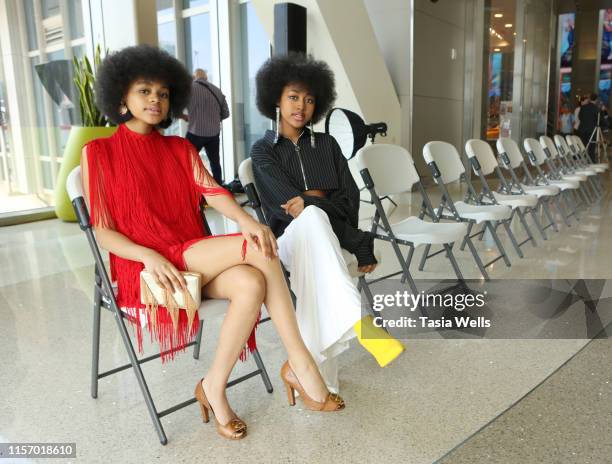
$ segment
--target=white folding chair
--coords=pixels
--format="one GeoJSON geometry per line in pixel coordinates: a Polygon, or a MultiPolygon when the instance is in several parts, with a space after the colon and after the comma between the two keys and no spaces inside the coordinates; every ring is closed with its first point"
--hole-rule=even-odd
{"type": "MultiPolygon", "coordinates": [[[[113,286],[100,252],[90,220],[89,212],[84,199],[80,165],[70,172],[66,182],[66,188],[76,214],[80,228],[85,232],[95,263],[93,335],[92,348],[91,395],[97,399],[98,391],[98,383],[100,379],[127,369],[132,368],[135,374],[149,413],[162,445],[167,444],[167,438],[160,419],[165,416],[196,402],[196,398],[192,398],[162,411],[158,411],[155,405],[140,365],[144,363],[161,357],[162,353],[155,354],[144,358],[138,359],[124,321],[125,314],[119,307],[116,300],[116,294],[117,288],[113,286]],[[130,362],[104,372],[99,372],[101,310],[102,306],[113,314],[130,362]]],[[[258,369],[227,383],[228,388],[260,374],[268,394],[273,392],[273,388],[258,350],[256,348],[252,353],[258,369]]],[[[193,358],[199,359],[203,321],[200,321],[200,327],[195,341],[186,346],[194,346],[193,358]]],[[[200,319],[205,315],[218,300],[208,300],[202,302],[198,312],[200,319]]],[[[208,230],[204,215],[203,220],[208,230]]]]}
{"type": "Polygon", "coordinates": [[[519,247],[529,241],[535,247],[536,243],[530,229],[527,224],[525,218],[525,213],[530,213],[534,219],[537,227],[542,231],[535,209],[538,203],[538,199],[536,195],[531,194],[511,193],[503,193],[504,184],[507,188],[507,183],[501,172],[493,151],[491,147],[487,142],[477,139],[472,139],[467,141],[465,146],[466,152],[474,173],[479,177],[481,185],[481,190],[476,201],[480,204],[498,204],[508,206],[512,208],[512,213],[511,220],[516,215],[519,219],[527,235],[527,239],[517,244],[519,247]],[[499,191],[492,191],[485,177],[495,172],[500,182],[500,187],[499,191]]]}
{"type": "Polygon", "coordinates": [[[587,170],[576,172],[564,164],[554,143],[548,136],[542,136],[538,139],[545,154],[550,171],[554,173],[555,178],[565,180],[579,181],[580,187],[577,192],[581,195],[584,204],[587,205],[593,202],[595,198],[595,193],[590,190],[589,176],[595,175],[595,171],[587,170]]]}
{"type": "Polygon", "coordinates": [[[587,179],[590,187],[594,195],[595,199],[601,198],[603,192],[601,188],[600,181],[597,174],[606,170],[602,168],[590,167],[583,167],[579,165],[572,155],[572,152],[565,139],[562,135],[556,134],[553,138],[558,153],[558,157],[565,165],[569,172],[587,175],[587,179]]]}
{"type": "MultiPolygon", "coordinates": [[[[438,141],[431,141],[424,146],[423,153],[424,159],[430,168],[435,182],[441,190],[442,196],[437,212],[438,218],[453,219],[468,223],[468,230],[460,249],[464,249],[465,245],[470,243],[471,238],[478,235],[482,237],[488,228],[500,254],[482,267],[486,268],[502,258],[507,267],[511,266],[508,256],[497,234],[497,227],[501,222],[506,226],[512,214],[512,209],[508,206],[493,204],[489,205],[479,204],[474,205],[463,201],[454,201],[445,185],[460,180],[465,181],[468,187],[468,193],[476,197],[475,192],[465,175],[465,169],[461,161],[460,156],[455,147],[450,143],[438,141]],[[482,230],[470,236],[473,226],[483,224],[482,230]]],[[[515,245],[514,237],[508,226],[506,229],[515,245]]],[[[470,247],[474,255],[475,249],[470,247]]]]}
{"type": "MultiPolygon", "coordinates": [[[[427,260],[444,251],[458,279],[462,281],[463,277],[452,250],[454,243],[464,238],[467,232],[466,225],[459,223],[441,223],[438,218],[422,185],[410,153],[401,146],[387,144],[374,144],[363,148],[357,153],[356,162],[365,185],[371,196],[371,201],[376,209],[372,222],[371,229],[376,238],[390,243],[401,267],[401,271],[376,279],[380,280],[402,274],[402,281],[407,281],[412,291],[418,293],[409,269],[415,249],[421,245],[426,245],[418,269],[422,271],[427,260]],[[422,197],[422,202],[419,217],[411,216],[391,225],[381,201],[391,195],[411,191],[416,184],[422,197]],[[409,247],[407,258],[403,257],[400,245],[409,247]],[[442,249],[429,255],[431,247],[441,245],[442,249]],[[428,215],[433,222],[427,222],[422,219],[428,215]]],[[[475,256],[476,262],[481,271],[484,269],[477,254],[475,256]]],[[[482,276],[488,277],[485,270],[482,276]]]]}
{"type": "Polygon", "coordinates": [[[592,162],[582,141],[579,136],[571,135],[567,135],[566,140],[570,148],[578,161],[582,167],[589,168],[595,168],[602,169],[605,171],[609,170],[609,166],[608,162],[596,163],[592,163],[592,162]]]}
{"type": "Polygon", "coordinates": [[[554,174],[546,173],[543,169],[547,158],[540,144],[536,139],[530,138],[524,139],[524,148],[531,164],[535,169],[537,173],[534,179],[537,185],[553,185],[558,186],[561,190],[561,194],[564,201],[572,212],[566,212],[560,200],[556,203],[565,222],[566,226],[570,227],[569,217],[573,216],[578,220],[578,202],[572,192],[578,190],[580,185],[578,180],[564,179],[555,178],[554,174]]]}
{"type": "Polygon", "coordinates": [[[541,231],[546,239],[545,230],[551,227],[558,233],[558,228],[553,216],[550,211],[549,203],[558,201],[561,189],[555,186],[536,185],[534,180],[524,160],[519,147],[515,141],[509,138],[499,138],[496,143],[496,148],[499,155],[500,165],[506,169],[510,174],[511,178],[506,193],[515,193],[532,194],[537,196],[539,200],[539,211],[545,215],[548,221],[547,225],[543,226],[541,231]],[[516,170],[521,168],[524,178],[520,181],[516,170]]]}

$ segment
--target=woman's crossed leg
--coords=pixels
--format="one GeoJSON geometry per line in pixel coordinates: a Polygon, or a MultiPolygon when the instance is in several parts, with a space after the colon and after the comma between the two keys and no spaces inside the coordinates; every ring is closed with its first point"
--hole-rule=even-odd
{"type": "Polygon", "coordinates": [[[292,302],[278,258],[266,259],[262,252],[249,248],[243,261],[241,254],[243,236],[225,236],[201,240],[185,251],[183,256],[188,270],[203,274],[204,296],[208,298],[229,299],[230,305],[222,325],[215,357],[203,383],[203,388],[219,422],[223,424],[228,422],[235,416],[226,399],[225,389],[230,373],[247,341],[263,302],[288,353],[289,362],[307,393],[316,401],[324,401],[328,392],[312,357],[304,344],[299,331],[292,302]]]}

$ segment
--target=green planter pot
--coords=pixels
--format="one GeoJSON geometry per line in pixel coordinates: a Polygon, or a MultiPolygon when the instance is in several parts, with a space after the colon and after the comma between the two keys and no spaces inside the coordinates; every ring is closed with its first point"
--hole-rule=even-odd
{"type": "Polygon", "coordinates": [[[66,190],[66,181],[69,174],[74,168],[80,164],[82,148],[85,144],[94,139],[111,136],[116,131],[117,127],[86,127],[72,126],[63,156],[55,188],[55,211],[57,216],[64,221],[75,222],[76,218],[72,205],[66,190]]]}

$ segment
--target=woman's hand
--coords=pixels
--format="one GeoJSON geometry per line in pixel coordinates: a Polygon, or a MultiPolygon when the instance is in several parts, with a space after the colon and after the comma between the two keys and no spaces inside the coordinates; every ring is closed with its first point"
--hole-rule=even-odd
{"type": "Polygon", "coordinates": [[[239,222],[242,234],[252,248],[262,252],[267,259],[271,259],[278,256],[276,238],[269,227],[256,221],[250,215],[245,215],[244,219],[239,222]]]}
{"type": "Polygon", "coordinates": [[[144,265],[146,270],[153,275],[157,284],[163,288],[169,290],[173,293],[177,290],[181,289],[183,290],[187,289],[185,280],[178,269],[168,260],[163,256],[157,252],[151,249],[147,249],[144,253],[141,260],[144,265]]]}
{"type": "Polygon", "coordinates": [[[298,217],[305,208],[304,200],[301,196],[297,196],[292,198],[285,203],[280,205],[285,211],[286,214],[291,215],[294,219],[298,217]]]}

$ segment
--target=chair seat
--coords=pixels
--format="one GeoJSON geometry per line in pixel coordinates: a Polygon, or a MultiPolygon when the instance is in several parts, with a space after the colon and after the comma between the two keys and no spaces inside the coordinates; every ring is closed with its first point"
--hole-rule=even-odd
{"type": "Polygon", "coordinates": [[[504,220],[510,218],[512,211],[510,207],[503,205],[472,205],[462,201],[454,202],[455,207],[462,218],[474,220],[478,223],[485,221],[491,221],[504,220]]]}
{"type": "Polygon", "coordinates": [[[590,164],[588,165],[588,169],[602,170],[605,171],[609,169],[609,165],[606,163],[596,163],[594,164],[590,164]]]}
{"type": "Polygon", "coordinates": [[[533,207],[537,205],[538,197],[534,194],[530,194],[522,195],[524,194],[512,195],[504,194],[496,192],[493,192],[493,196],[498,204],[509,206],[514,209],[521,207],[533,207]]]}
{"type": "Polygon", "coordinates": [[[564,191],[570,189],[578,189],[580,184],[576,181],[564,180],[550,180],[548,181],[551,185],[559,187],[562,191],[564,191]]]}
{"type": "Polygon", "coordinates": [[[561,176],[561,180],[568,181],[577,182],[581,182],[586,181],[586,175],[574,174],[570,174],[572,175],[563,175],[561,176]]]}
{"type": "MultiPolygon", "coordinates": [[[[342,254],[346,263],[350,276],[354,278],[360,277],[366,274],[361,272],[358,269],[358,264],[356,256],[344,249],[342,249],[342,254]]],[[[374,255],[379,264],[381,263],[381,253],[375,246],[374,251],[374,255]]]]}
{"type": "Polygon", "coordinates": [[[396,237],[413,243],[415,247],[424,244],[439,244],[452,243],[463,238],[467,232],[467,225],[458,222],[452,223],[434,223],[424,221],[415,216],[411,216],[391,226],[396,237]]]}
{"type": "Polygon", "coordinates": [[[574,171],[575,174],[582,175],[589,177],[590,176],[594,176],[597,174],[595,170],[589,169],[582,169],[574,171]]]}
{"type": "Polygon", "coordinates": [[[544,185],[540,186],[536,186],[521,184],[521,189],[528,194],[532,194],[537,196],[538,198],[546,196],[552,196],[556,195],[560,192],[560,188],[556,186],[549,185],[549,186],[544,185]]]}

